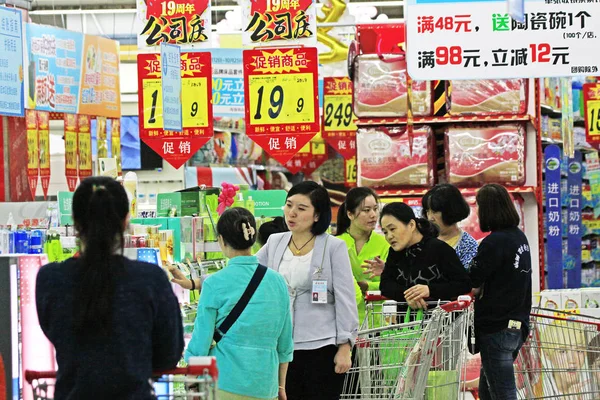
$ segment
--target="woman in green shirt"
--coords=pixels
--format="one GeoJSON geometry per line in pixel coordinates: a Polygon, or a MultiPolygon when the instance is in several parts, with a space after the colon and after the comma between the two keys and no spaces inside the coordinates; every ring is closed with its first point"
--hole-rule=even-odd
{"type": "Polygon", "coordinates": [[[368,290],[379,291],[380,277],[370,278],[363,267],[368,262],[384,265],[389,249],[389,245],[383,236],[374,232],[379,218],[379,199],[377,195],[372,189],[364,187],[352,188],[347,194],[345,201],[340,207],[337,220],[337,236],[347,244],[351,264],[354,277],[361,291],[357,293],[357,302],[360,322],[363,322],[365,315],[365,304],[363,296],[368,290]]]}

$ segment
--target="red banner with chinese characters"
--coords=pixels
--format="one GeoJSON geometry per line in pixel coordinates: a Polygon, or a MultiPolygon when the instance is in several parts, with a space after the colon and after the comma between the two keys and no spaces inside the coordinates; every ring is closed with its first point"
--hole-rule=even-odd
{"type": "MultiPolygon", "coordinates": [[[[207,0],[146,0],[145,25],[141,33],[145,46],[158,46],[162,43],[167,43],[184,45],[197,43],[208,42],[210,37],[211,27],[211,17],[210,2],[207,0]]],[[[143,6],[143,2],[138,1],[138,9],[143,6]]]]}
{"type": "Polygon", "coordinates": [[[313,0],[251,0],[249,5],[244,4],[242,7],[249,7],[249,13],[244,12],[245,27],[244,32],[244,42],[247,44],[287,40],[295,40],[314,37],[316,35],[315,12],[313,4],[313,0]]]}
{"type": "Polygon", "coordinates": [[[248,136],[266,151],[271,157],[284,164],[309,142],[320,129],[318,98],[318,57],[316,48],[281,48],[264,50],[247,50],[242,53],[245,70],[244,77],[246,131],[248,136]]]}
{"type": "Polygon", "coordinates": [[[583,85],[584,106],[586,130],[587,141],[590,143],[600,144],[600,84],[589,83],[583,85]]]}
{"type": "Polygon", "coordinates": [[[120,123],[120,119],[111,119],[111,157],[116,159],[117,169],[119,177],[122,175],[121,156],[121,142],[120,123]]]}
{"type": "Polygon", "coordinates": [[[39,149],[38,126],[38,122],[36,112],[35,110],[26,110],[27,145],[27,172],[29,188],[33,199],[34,200],[38,182],[39,168],[39,149]]]}
{"type": "Polygon", "coordinates": [[[77,160],[78,148],[77,129],[77,115],[73,114],[68,114],[64,113],[65,133],[65,173],[69,190],[72,192],[76,189],[78,179],[77,160]]]}
{"type": "Polygon", "coordinates": [[[322,142],[312,141],[301,149],[299,153],[297,154],[284,165],[291,172],[295,174],[302,171],[306,176],[310,175],[328,159],[326,143],[322,142]]]}
{"type": "Polygon", "coordinates": [[[84,115],[77,115],[78,133],[78,147],[79,169],[79,178],[82,180],[87,177],[92,176],[91,127],[91,120],[90,116],[84,115]]]}
{"type": "Polygon", "coordinates": [[[18,117],[7,117],[8,121],[8,140],[5,145],[8,149],[8,155],[9,159],[7,160],[9,172],[9,201],[16,202],[33,201],[29,188],[28,179],[27,134],[27,129],[26,118],[18,117]]]}
{"type": "Polygon", "coordinates": [[[346,77],[325,77],[324,82],[323,117],[323,138],[346,160],[350,159],[356,155],[356,133],[357,127],[354,121],[356,120],[352,110],[352,81],[346,77]]]}
{"type": "Polygon", "coordinates": [[[138,54],[138,75],[139,83],[138,98],[140,122],[140,138],[175,168],[179,168],[195,154],[213,135],[212,82],[212,75],[211,54],[207,52],[181,52],[181,63],[182,89],[181,93],[183,132],[166,131],[162,129],[163,119],[160,54],[138,54]]]}
{"type": "Polygon", "coordinates": [[[40,176],[44,197],[46,200],[48,191],[51,173],[50,150],[49,123],[50,113],[42,111],[37,111],[38,130],[39,140],[39,160],[40,176]]]}
{"type": "Polygon", "coordinates": [[[108,152],[107,129],[107,121],[106,117],[97,117],[97,123],[96,125],[97,129],[96,133],[97,143],[97,158],[108,158],[108,152]]]}

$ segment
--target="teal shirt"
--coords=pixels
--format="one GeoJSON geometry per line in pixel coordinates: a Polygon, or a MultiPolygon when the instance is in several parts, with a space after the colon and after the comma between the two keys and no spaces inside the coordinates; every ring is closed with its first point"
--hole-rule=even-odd
{"type": "Polygon", "coordinates": [[[184,355],[186,362],[192,356],[216,356],[219,373],[219,388],[230,393],[260,398],[275,398],[278,394],[278,371],[280,363],[290,362],[293,357],[293,347],[292,328],[288,290],[284,278],[272,269],[268,270],[249,303],[238,319],[215,347],[211,349],[215,327],[220,325],[233,308],[245,290],[258,265],[258,259],[253,256],[239,256],[229,260],[227,267],[207,278],[202,286],[193,335],[184,355]]]}

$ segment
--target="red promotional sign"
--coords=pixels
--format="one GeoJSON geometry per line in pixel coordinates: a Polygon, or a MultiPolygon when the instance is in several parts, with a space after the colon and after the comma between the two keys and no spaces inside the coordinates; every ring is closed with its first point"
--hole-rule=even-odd
{"type": "Polygon", "coordinates": [[[324,77],[323,132],[323,138],[346,160],[350,159],[356,155],[356,132],[355,117],[352,110],[352,81],[346,77],[324,77]]]}
{"type": "Polygon", "coordinates": [[[27,170],[29,189],[34,200],[38,182],[39,168],[39,147],[38,124],[36,112],[35,110],[26,110],[27,145],[27,170]]]}
{"type": "Polygon", "coordinates": [[[92,175],[92,153],[91,130],[91,118],[87,115],[77,115],[78,133],[78,147],[79,169],[79,176],[81,180],[92,175]]]}
{"type": "Polygon", "coordinates": [[[583,85],[584,106],[587,142],[591,143],[600,143],[600,137],[600,84],[589,83],[583,85]]]}
{"type": "Polygon", "coordinates": [[[305,175],[310,175],[328,159],[327,151],[325,143],[321,142],[310,142],[297,154],[284,165],[290,172],[295,174],[302,171],[305,175]]]}
{"type": "Polygon", "coordinates": [[[8,142],[5,144],[8,148],[9,162],[9,175],[10,201],[16,202],[31,201],[31,191],[29,190],[27,168],[28,164],[27,149],[27,132],[26,119],[21,117],[8,117],[8,142]]]}
{"type": "Polygon", "coordinates": [[[245,71],[244,78],[246,131],[248,136],[279,162],[284,164],[303,148],[320,129],[318,98],[318,57],[316,48],[280,48],[263,50],[257,49],[244,51],[243,56],[245,71]]]}
{"type": "Polygon", "coordinates": [[[138,98],[140,122],[140,138],[164,159],[175,168],[179,168],[193,156],[213,135],[212,82],[212,75],[211,54],[207,52],[181,52],[181,63],[182,88],[181,92],[183,132],[166,131],[162,129],[163,123],[163,114],[160,54],[138,54],[138,77],[139,83],[138,98]]]}
{"type": "Polygon", "coordinates": [[[78,178],[77,155],[78,151],[77,124],[77,116],[73,114],[68,114],[64,113],[65,137],[65,173],[69,190],[73,192],[77,185],[78,178]]]}
{"type": "Polygon", "coordinates": [[[250,43],[268,42],[280,40],[293,40],[311,37],[315,35],[315,31],[314,10],[309,10],[314,0],[252,0],[250,3],[250,14],[246,16],[248,22],[243,35],[250,37],[246,40],[250,43]]]}
{"type": "Polygon", "coordinates": [[[181,44],[181,45],[205,42],[209,39],[211,27],[210,24],[211,19],[209,6],[210,6],[209,0],[146,0],[146,23],[142,31],[141,35],[145,36],[144,42],[148,46],[158,46],[162,43],[181,44]]]}
{"type": "Polygon", "coordinates": [[[41,111],[37,111],[38,130],[39,138],[39,157],[40,177],[45,200],[46,200],[48,191],[51,173],[50,152],[49,122],[50,114],[47,112],[41,111]]]}

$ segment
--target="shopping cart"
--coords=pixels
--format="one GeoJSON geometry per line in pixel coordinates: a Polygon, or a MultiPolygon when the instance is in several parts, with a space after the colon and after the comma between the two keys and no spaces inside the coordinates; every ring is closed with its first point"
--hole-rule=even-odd
{"type": "MultiPolygon", "coordinates": [[[[215,357],[191,357],[189,366],[184,368],[177,368],[166,371],[155,371],[154,384],[154,391],[157,399],[180,400],[178,399],[217,400],[217,386],[218,372],[215,357]]],[[[56,372],[52,371],[44,372],[27,370],[25,373],[25,379],[32,386],[34,400],[52,400],[54,397],[54,389],[56,376],[56,372]]]]}
{"type": "Polygon", "coordinates": [[[439,302],[429,304],[430,310],[415,312],[407,311],[406,304],[387,300],[381,305],[383,298],[379,295],[366,294],[367,315],[358,336],[355,349],[355,362],[345,378],[341,399],[381,400],[386,399],[458,399],[459,383],[466,352],[466,337],[471,311],[471,296],[462,296],[456,301],[443,304],[439,302]]]}
{"type": "Polygon", "coordinates": [[[600,400],[600,318],[548,309],[534,308],[531,313],[529,338],[520,351],[515,364],[515,370],[519,399],[528,399],[600,400]]]}

